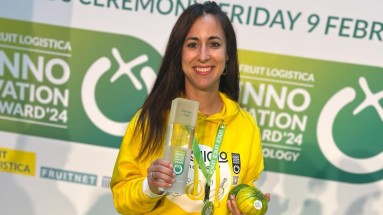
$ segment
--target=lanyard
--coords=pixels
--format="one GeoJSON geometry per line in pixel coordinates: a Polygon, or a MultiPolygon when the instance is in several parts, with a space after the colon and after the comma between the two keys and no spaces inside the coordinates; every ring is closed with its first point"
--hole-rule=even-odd
{"type": "Polygon", "coordinates": [[[205,162],[204,162],[202,157],[201,156],[201,152],[199,148],[198,143],[195,137],[194,136],[193,143],[193,154],[195,159],[196,159],[201,170],[206,179],[205,193],[205,197],[204,201],[205,201],[209,198],[208,196],[210,192],[210,180],[215,170],[216,165],[219,155],[220,147],[222,143],[223,137],[225,130],[225,125],[221,123],[218,127],[218,129],[214,144],[212,151],[212,154],[208,170],[206,168],[205,162]]]}

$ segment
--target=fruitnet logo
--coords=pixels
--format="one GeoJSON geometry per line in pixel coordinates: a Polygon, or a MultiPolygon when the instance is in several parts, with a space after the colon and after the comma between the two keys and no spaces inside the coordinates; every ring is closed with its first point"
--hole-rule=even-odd
{"type": "Polygon", "coordinates": [[[317,134],[319,147],[326,159],[337,168],[346,172],[353,174],[368,174],[375,173],[382,170],[383,154],[382,148],[374,148],[368,147],[371,143],[378,147],[375,141],[383,142],[381,131],[377,132],[382,128],[383,122],[383,109],[381,105],[383,98],[383,90],[376,92],[372,92],[367,79],[364,77],[359,77],[358,83],[353,87],[345,87],[334,94],[327,102],[323,108],[318,119],[317,134]],[[361,136],[361,133],[350,131],[343,133],[344,136],[351,136],[362,146],[366,149],[370,148],[374,152],[368,154],[359,149],[360,157],[352,156],[344,152],[340,146],[346,144],[341,142],[345,138],[334,138],[338,128],[334,126],[339,118],[343,118],[348,115],[347,122],[354,123],[351,125],[345,125],[342,129],[349,129],[353,126],[371,133],[365,138],[361,136]],[[362,114],[369,114],[367,118],[376,120],[376,126],[370,126],[360,121],[362,114]],[[355,98],[361,93],[365,95],[359,95],[360,98],[363,98],[361,102],[355,98]],[[352,107],[347,112],[346,107],[352,107]],[[341,115],[344,111],[347,115],[341,115]],[[378,127],[376,131],[373,127],[378,127]]]}
{"type": "MultiPolygon", "coordinates": [[[[125,91],[120,93],[123,95],[130,94],[136,94],[143,91],[148,95],[151,90],[157,75],[153,66],[150,65],[151,61],[148,54],[144,54],[138,53],[138,50],[126,49],[112,47],[111,49],[112,57],[101,56],[92,63],[86,72],[82,83],[81,96],[82,104],[87,115],[94,125],[104,132],[114,136],[122,136],[126,128],[128,122],[120,122],[104,113],[100,107],[100,103],[105,103],[105,99],[101,98],[97,100],[97,84],[104,75],[113,73],[109,81],[110,86],[121,84],[117,80],[124,78],[128,78],[130,81],[130,86],[123,86],[125,91]],[[123,59],[122,53],[126,51],[129,52],[134,52],[135,57],[132,59],[123,59]],[[113,69],[112,63],[117,64],[118,69],[113,69]]],[[[107,87],[103,87],[102,92],[109,91],[110,93],[105,94],[116,97],[116,102],[120,99],[107,87]]],[[[130,99],[129,103],[132,104],[139,103],[133,98],[125,98],[128,96],[124,96],[119,100],[123,100],[130,99]]],[[[114,111],[117,104],[105,104],[108,105],[108,109],[114,111]]]]}

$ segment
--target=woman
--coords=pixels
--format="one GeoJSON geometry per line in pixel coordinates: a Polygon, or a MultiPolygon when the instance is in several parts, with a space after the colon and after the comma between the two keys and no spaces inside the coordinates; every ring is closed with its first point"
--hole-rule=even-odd
{"type": "Polygon", "coordinates": [[[132,119],[125,134],[115,166],[111,184],[116,209],[123,214],[200,214],[204,203],[204,195],[214,206],[214,214],[240,214],[235,204],[234,196],[229,197],[229,192],[232,188],[241,183],[252,185],[262,172],[263,168],[263,160],[259,128],[250,114],[239,107],[238,103],[239,91],[239,73],[237,55],[236,37],[231,22],[215,2],[207,2],[203,4],[194,4],[187,8],[180,16],[172,30],[159,73],[152,90],[145,101],[141,109],[132,119]],[[168,161],[162,159],[168,116],[172,100],[178,97],[199,101],[199,111],[195,134],[198,144],[199,152],[194,151],[193,161],[191,161],[185,194],[165,193],[160,189],[171,187],[174,182],[173,164],[168,161]],[[195,153],[199,153],[203,164],[209,166],[219,125],[224,127],[224,135],[220,146],[218,159],[213,174],[206,185],[210,185],[210,193],[205,192],[206,176],[199,168],[195,153]]]}

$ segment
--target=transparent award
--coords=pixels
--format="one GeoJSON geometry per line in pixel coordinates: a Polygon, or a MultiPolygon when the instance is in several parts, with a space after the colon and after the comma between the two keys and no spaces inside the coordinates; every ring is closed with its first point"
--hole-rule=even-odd
{"type": "Polygon", "coordinates": [[[180,98],[175,98],[172,102],[168,124],[163,159],[173,162],[173,170],[176,175],[175,182],[171,188],[161,189],[163,191],[184,194],[186,186],[193,140],[198,113],[199,103],[191,100],[180,98]]]}

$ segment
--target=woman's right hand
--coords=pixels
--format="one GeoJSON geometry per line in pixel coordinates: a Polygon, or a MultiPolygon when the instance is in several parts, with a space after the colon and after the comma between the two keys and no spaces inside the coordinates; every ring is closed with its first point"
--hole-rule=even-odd
{"type": "Polygon", "coordinates": [[[162,191],[159,190],[160,187],[164,188],[168,188],[172,186],[175,181],[176,176],[173,170],[173,164],[170,162],[160,158],[159,158],[154,161],[150,165],[147,170],[147,178],[150,190],[154,193],[158,194],[162,194],[162,191]]]}

